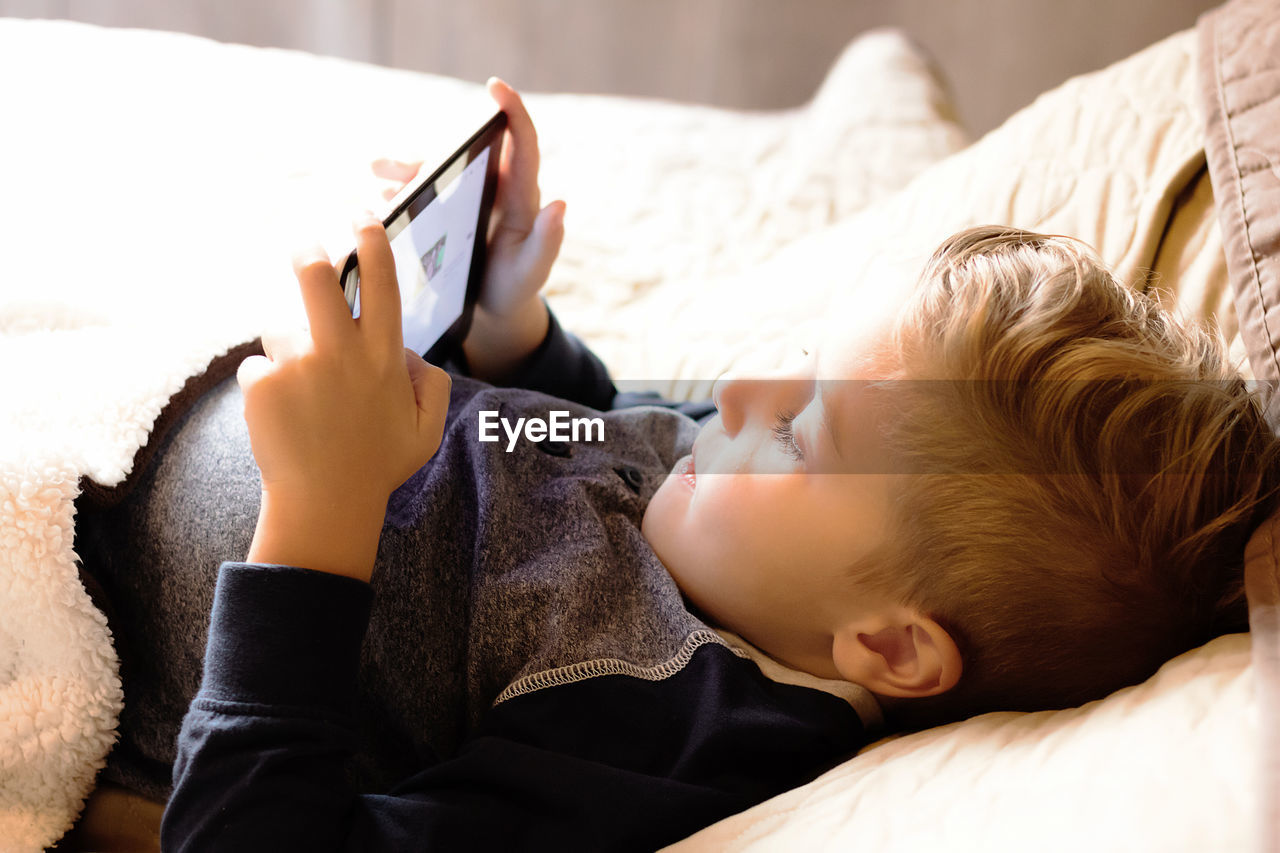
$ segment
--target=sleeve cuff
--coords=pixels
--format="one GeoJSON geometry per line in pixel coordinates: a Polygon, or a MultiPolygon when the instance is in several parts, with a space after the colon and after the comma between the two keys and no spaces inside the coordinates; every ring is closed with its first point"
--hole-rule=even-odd
{"type": "Polygon", "coordinates": [[[373,594],[371,586],[352,578],[288,566],[226,562],[221,565],[212,608],[201,692],[203,698],[260,704],[302,706],[318,711],[350,712],[354,701],[362,641],[368,624],[373,594]]]}
{"type": "Polygon", "coordinates": [[[603,364],[577,337],[565,331],[554,313],[548,308],[548,331],[542,342],[525,360],[515,374],[504,379],[503,385],[533,389],[564,399],[572,400],[599,410],[608,410],[617,391],[603,364]]]}

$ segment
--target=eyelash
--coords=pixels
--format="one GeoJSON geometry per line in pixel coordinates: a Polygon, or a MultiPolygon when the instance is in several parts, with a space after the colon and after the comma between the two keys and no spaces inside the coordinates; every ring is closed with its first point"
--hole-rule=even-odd
{"type": "Polygon", "coordinates": [[[776,415],[776,423],[772,430],[775,437],[789,455],[798,462],[804,461],[804,454],[796,443],[792,427],[796,414],[789,411],[779,410],[776,415]]]}

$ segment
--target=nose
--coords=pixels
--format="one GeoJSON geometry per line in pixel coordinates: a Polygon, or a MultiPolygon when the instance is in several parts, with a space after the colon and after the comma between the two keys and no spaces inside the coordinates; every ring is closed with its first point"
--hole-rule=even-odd
{"type": "Polygon", "coordinates": [[[747,378],[731,374],[724,374],[714,384],[712,390],[712,400],[720,415],[723,428],[730,435],[735,434],[754,417],[760,419],[762,423],[772,424],[779,410],[802,407],[811,392],[812,380],[805,381],[792,377],[775,376],[755,378],[747,378]]]}
{"type": "Polygon", "coordinates": [[[712,388],[712,402],[720,414],[723,428],[731,435],[736,433],[742,427],[745,416],[744,405],[748,380],[729,374],[724,374],[717,379],[712,388]]]}

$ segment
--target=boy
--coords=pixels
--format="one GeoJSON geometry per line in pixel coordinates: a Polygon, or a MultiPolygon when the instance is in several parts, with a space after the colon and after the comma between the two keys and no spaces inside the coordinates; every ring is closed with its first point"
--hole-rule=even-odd
{"type": "MultiPolygon", "coordinates": [[[[1121,286],[1071,241],[1001,228],[972,229],[944,242],[901,312],[865,320],[788,373],[767,379],[720,379],[702,425],[661,406],[608,411],[619,402],[600,364],[556,324],[537,295],[560,241],[560,205],[538,210],[534,130],[515,93],[496,81],[490,90],[511,118],[511,159],[503,166],[491,272],[464,352],[473,375],[550,391],[573,402],[448,376],[401,349],[398,293],[385,235],[373,218],[357,225],[365,313],[352,321],[326,257],[313,251],[294,264],[311,326],[307,336],[265,341],[266,356],[245,360],[238,375],[262,495],[246,562],[221,567],[200,688],[184,721],[163,838],[169,849],[396,849],[421,846],[652,849],[809,778],[855,753],[884,714],[896,725],[923,725],[996,708],[1064,707],[1143,679],[1168,657],[1245,623],[1239,565],[1244,542],[1277,488],[1276,442],[1212,336],[1181,324],[1121,286]],[[477,439],[480,412],[545,416],[550,408],[605,415],[604,443],[518,442],[515,453],[477,439]]],[[[199,441],[200,415],[179,434],[127,525],[142,527],[174,507],[165,497],[185,441],[199,441]]],[[[146,547],[177,555],[206,533],[194,511],[174,534],[160,531],[146,547]]]]}

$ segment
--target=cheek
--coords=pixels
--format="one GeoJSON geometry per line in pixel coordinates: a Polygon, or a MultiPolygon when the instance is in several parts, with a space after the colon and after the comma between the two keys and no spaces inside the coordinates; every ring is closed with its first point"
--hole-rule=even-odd
{"type": "Polygon", "coordinates": [[[710,475],[698,478],[694,491],[680,477],[671,475],[662,483],[646,508],[641,527],[642,533],[663,563],[674,573],[694,571],[704,573],[712,570],[713,565],[724,561],[725,553],[731,551],[739,538],[737,509],[732,502],[734,495],[733,476],[710,475]]]}
{"type": "Polygon", "coordinates": [[[719,563],[739,564],[753,555],[772,558],[779,545],[780,533],[796,527],[795,515],[806,516],[802,507],[798,512],[784,475],[753,476],[726,474],[710,474],[697,478],[696,489],[691,491],[680,477],[669,476],[654,494],[643,516],[642,533],[668,568],[687,567],[696,562],[701,572],[712,572],[719,563]]]}
{"type": "Polygon", "coordinates": [[[696,493],[689,509],[690,522],[707,535],[716,536],[733,535],[744,528],[748,529],[757,522],[754,478],[736,474],[710,474],[698,479],[696,493]]]}
{"type": "Polygon", "coordinates": [[[756,564],[783,565],[807,561],[829,550],[830,540],[845,538],[844,524],[832,524],[830,506],[820,499],[804,476],[770,475],[714,477],[706,490],[693,505],[691,515],[699,533],[714,541],[716,556],[744,566],[756,564]]]}
{"type": "Polygon", "coordinates": [[[778,499],[773,476],[727,475],[707,475],[698,481],[698,487],[684,515],[683,530],[687,547],[706,564],[702,570],[711,573],[727,573],[735,575],[746,570],[748,564],[761,559],[769,560],[775,557],[776,544],[774,535],[778,499]]]}

